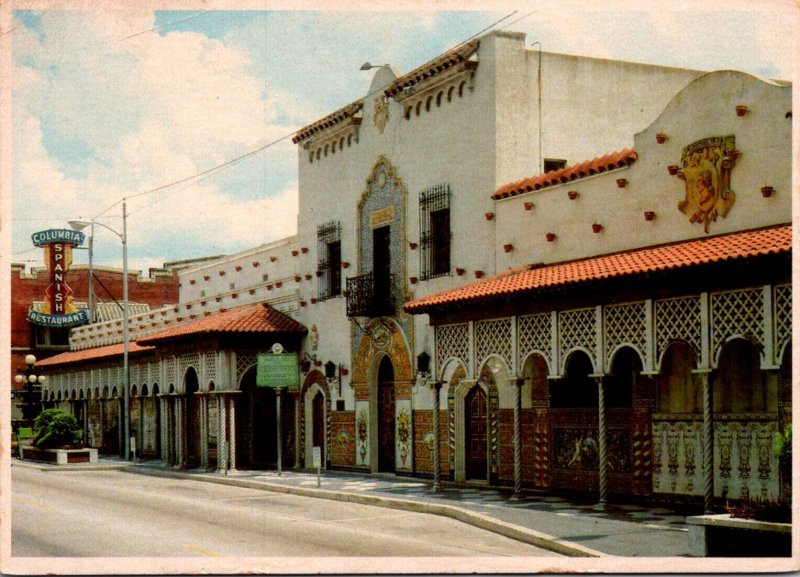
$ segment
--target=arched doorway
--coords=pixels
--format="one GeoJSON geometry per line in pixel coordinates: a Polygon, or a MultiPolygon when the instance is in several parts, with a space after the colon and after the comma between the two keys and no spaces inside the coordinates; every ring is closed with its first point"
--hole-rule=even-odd
{"type": "MultiPolygon", "coordinates": [[[[277,444],[278,440],[277,427],[276,393],[271,387],[256,387],[256,367],[252,366],[244,374],[240,383],[241,394],[237,400],[237,468],[268,469],[277,468],[277,444]]],[[[295,430],[295,411],[296,395],[283,390],[281,398],[282,450],[281,456],[282,467],[293,466],[296,454],[294,438],[295,430]]]]}
{"type": "Polygon", "coordinates": [[[774,451],[774,440],[778,427],[778,381],[761,368],[761,354],[758,344],[742,338],[735,338],[724,345],[719,354],[718,370],[713,389],[712,411],[714,422],[714,496],[735,499],[769,498],[779,494],[779,466],[774,451]]]}
{"type": "Polygon", "coordinates": [[[552,439],[553,437],[551,464],[551,487],[591,492],[598,490],[599,452],[598,412],[599,400],[597,383],[590,375],[594,373],[594,367],[591,359],[585,351],[575,350],[569,354],[565,366],[565,379],[552,380],[550,388],[552,439]]]}
{"type": "Polygon", "coordinates": [[[486,394],[482,387],[476,385],[470,390],[465,399],[465,407],[466,411],[465,420],[466,478],[476,480],[487,480],[488,445],[488,424],[489,416],[487,398],[486,394]]]}
{"type": "Polygon", "coordinates": [[[387,355],[381,361],[378,372],[378,472],[395,472],[395,401],[394,368],[390,359],[387,355]]]}
{"type": "Polygon", "coordinates": [[[184,379],[185,386],[186,408],[186,442],[187,452],[186,457],[187,465],[193,467],[199,466],[200,460],[200,409],[196,394],[199,390],[198,376],[194,368],[190,367],[186,371],[184,379]]]}

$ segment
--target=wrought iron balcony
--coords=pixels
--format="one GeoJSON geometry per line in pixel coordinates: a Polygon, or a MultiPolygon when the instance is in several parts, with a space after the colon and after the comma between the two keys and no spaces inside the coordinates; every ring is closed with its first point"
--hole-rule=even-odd
{"type": "Polygon", "coordinates": [[[367,317],[374,317],[393,314],[397,307],[398,300],[395,294],[396,283],[394,275],[390,275],[385,283],[376,283],[372,272],[362,275],[346,279],[347,301],[347,317],[354,317],[360,316],[367,317]]]}

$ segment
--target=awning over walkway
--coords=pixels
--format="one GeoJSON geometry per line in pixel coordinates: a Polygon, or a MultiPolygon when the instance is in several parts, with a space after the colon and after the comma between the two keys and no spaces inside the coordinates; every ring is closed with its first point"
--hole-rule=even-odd
{"type": "Polygon", "coordinates": [[[781,225],[774,227],[752,230],[638,249],[565,262],[542,265],[529,265],[510,270],[456,289],[441,292],[408,302],[404,308],[408,313],[417,314],[496,299],[534,293],[544,289],[574,285],[591,281],[629,276],[638,274],[672,270],[773,254],[790,253],[792,245],[792,225],[781,225]]]}
{"type": "MultiPolygon", "coordinates": [[[[123,343],[119,343],[110,345],[83,350],[65,352],[43,360],[36,362],[36,367],[50,367],[68,365],[118,357],[122,357],[124,347],[123,343]]],[[[156,348],[149,346],[142,346],[132,341],[129,345],[129,355],[136,355],[151,352],[156,348]]]]}
{"type": "Polygon", "coordinates": [[[166,341],[213,334],[295,334],[300,335],[308,333],[306,327],[283,313],[265,304],[256,304],[213,314],[137,339],[137,343],[144,345],[150,345],[166,341]]]}

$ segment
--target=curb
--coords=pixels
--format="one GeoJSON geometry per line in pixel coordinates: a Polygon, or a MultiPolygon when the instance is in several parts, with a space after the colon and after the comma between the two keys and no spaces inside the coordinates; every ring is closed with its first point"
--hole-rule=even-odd
{"type": "Polygon", "coordinates": [[[537,531],[499,520],[455,506],[408,499],[401,499],[365,494],[359,494],[303,487],[297,487],[226,477],[219,477],[203,474],[187,474],[178,472],[123,466],[112,467],[130,473],[145,475],[194,480],[219,484],[308,497],[375,506],[412,512],[440,515],[510,538],[570,557],[607,557],[607,554],[537,531]]]}
{"type": "Polygon", "coordinates": [[[20,468],[35,469],[44,472],[63,472],[86,471],[100,471],[123,470],[131,469],[132,465],[128,464],[120,464],[116,465],[100,464],[96,465],[88,464],[66,465],[45,464],[29,461],[16,460],[11,462],[11,466],[20,468]]]}

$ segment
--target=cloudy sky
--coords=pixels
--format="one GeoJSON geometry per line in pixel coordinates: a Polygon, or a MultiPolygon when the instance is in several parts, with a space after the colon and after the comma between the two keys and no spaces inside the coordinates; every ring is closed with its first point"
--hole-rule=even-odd
{"type": "MultiPolygon", "coordinates": [[[[491,26],[527,32],[528,42],[541,41],[544,50],[703,69],[735,68],[774,78],[793,79],[798,8],[791,0],[760,3],[660,2],[602,2],[603,10],[581,11],[581,3],[536,1],[471,5],[470,11],[460,11],[465,3],[443,0],[424,10],[412,0],[396,2],[397,11],[355,9],[318,11],[287,5],[266,12],[264,0],[248,7],[209,0],[198,6],[182,3],[181,9],[157,10],[145,1],[136,2],[137,9],[89,2],[85,10],[63,10],[58,5],[33,1],[4,3],[0,31],[0,49],[11,52],[11,125],[4,137],[9,146],[12,186],[2,188],[4,210],[12,196],[10,261],[41,266],[42,252],[31,245],[31,232],[66,226],[66,220],[94,218],[121,233],[121,198],[127,197],[130,267],[143,270],[164,262],[244,250],[294,233],[297,209],[297,156],[291,133],[365,94],[374,73],[358,71],[362,62],[391,63],[404,73],[491,26]]],[[[110,231],[96,229],[95,263],[114,266],[121,265],[120,241],[110,231]]]]}

